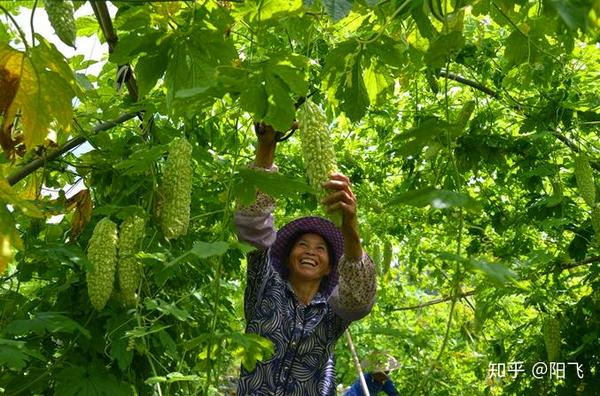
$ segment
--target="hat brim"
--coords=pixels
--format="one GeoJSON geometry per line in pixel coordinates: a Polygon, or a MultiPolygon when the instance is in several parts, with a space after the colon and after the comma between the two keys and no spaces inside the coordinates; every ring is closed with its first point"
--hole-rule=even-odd
{"type": "Polygon", "coordinates": [[[307,216],[292,221],[287,224],[277,231],[276,240],[270,248],[269,255],[272,264],[275,270],[280,274],[282,278],[287,280],[289,273],[287,265],[287,257],[293,244],[299,236],[309,233],[314,233],[320,235],[327,243],[331,251],[331,272],[321,284],[321,290],[322,294],[329,296],[338,282],[337,264],[343,253],[344,247],[343,233],[330,221],[324,218],[313,216],[307,216]]]}

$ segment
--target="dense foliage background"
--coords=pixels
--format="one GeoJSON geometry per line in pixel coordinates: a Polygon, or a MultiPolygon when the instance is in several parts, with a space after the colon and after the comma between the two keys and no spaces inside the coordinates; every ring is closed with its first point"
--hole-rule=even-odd
{"type": "MultiPolygon", "coordinates": [[[[105,44],[106,61],[98,63],[81,55],[66,56],[54,34],[36,34],[36,20],[44,17],[43,1],[0,1],[0,170],[0,393],[15,395],[166,395],[221,394],[242,363],[250,366],[270,353],[268,341],[244,335],[241,305],[247,247],[237,243],[232,222],[236,198],[247,200],[257,186],[278,197],[277,224],[319,210],[305,182],[303,164],[296,135],[278,146],[279,176],[265,177],[243,170],[253,156],[253,121],[264,121],[285,132],[295,119],[295,105],[308,96],[327,111],[340,169],[350,177],[358,197],[364,246],[380,264],[378,301],[371,315],[350,327],[359,356],[380,348],[396,356],[402,367],[391,375],[403,395],[592,395],[600,393],[600,226],[594,231],[592,206],[584,202],[574,176],[574,158],[585,154],[596,176],[600,166],[600,0],[363,0],[313,0],[211,1],[167,2],[125,1],[76,3],[78,40],[96,34],[105,44]],[[117,224],[133,213],[147,219],[139,255],[144,271],[136,307],[123,307],[115,297],[101,312],[92,309],[86,289],[86,246],[96,223],[107,215],[117,224]],[[169,141],[184,136],[193,144],[194,171],[190,229],[185,237],[167,241],[156,223],[155,206],[169,141]],[[560,359],[566,370],[533,376],[535,362],[547,362],[543,322],[551,319],[560,321],[560,359]],[[522,361],[524,372],[493,373],[489,368],[522,361]]],[[[341,339],[337,348],[338,382],[348,385],[357,376],[346,343],[341,339]]]]}

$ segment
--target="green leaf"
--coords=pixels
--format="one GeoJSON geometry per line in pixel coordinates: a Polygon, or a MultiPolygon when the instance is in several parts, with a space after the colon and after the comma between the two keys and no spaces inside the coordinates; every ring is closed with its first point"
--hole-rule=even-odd
{"type": "Polygon", "coordinates": [[[157,146],[146,147],[135,150],[128,159],[121,161],[114,165],[115,169],[119,170],[122,175],[142,175],[155,163],[161,158],[168,149],[168,145],[155,145],[157,146]]]}
{"type": "Polygon", "coordinates": [[[102,366],[96,364],[92,364],[87,367],[68,367],[60,370],[56,376],[55,393],[62,396],[129,396],[133,395],[132,390],[126,385],[120,382],[102,366]]]}
{"type": "MultiPolygon", "coordinates": [[[[99,26],[98,21],[93,15],[84,16],[78,17],[75,21],[77,32],[77,37],[87,37],[92,36],[100,31],[100,27],[99,26]]],[[[100,35],[101,37],[104,35],[100,35]]]]}
{"type": "Polygon", "coordinates": [[[142,56],[138,61],[135,68],[140,97],[143,97],[150,92],[152,88],[156,85],[157,81],[162,77],[166,70],[169,58],[162,53],[142,56]]]}
{"type": "Polygon", "coordinates": [[[71,333],[78,331],[87,338],[90,338],[90,332],[75,321],[57,312],[38,312],[30,320],[15,320],[7,324],[4,330],[7,334],[20,335],[26,335],[30,333],[33,333],[37,335],[44,335],[46,332],[51,333],[71,333]]]}
{"type": "Polygon", "coordinates": [[[451,191],[432,188],[427,188],[398,194],[387,203],[391,206],[401,204],[409,205],[419,207],[424,207],[429,205],[434,209],[444,209],[456,207],[464,208],[468,210],[476,211],[481,209],[481,205],[474,199],[467,194],[451,191]]]}
{"type": "Polygon", "coordinates": [[[560,17],[570,29],[575,30],[578,28],[585,32],[589,29],[588,16],[592,5],[592,1],[570,0],[548,0],[549,4],[554,8],[560,17]]]}
{"type": "Polygon", "coordinates": [[[287,131],[293,123],[295,116],[295,110],[294,101],[290,96],[288,87],[279,76],[269,73],[265,74],[265,89],[267,96],[267,111],[264,118],[264,122],[273,126],[274,129],[280,131],[287,131]]]}
{"type": "MultiPolygon", "coordinates": [[[[114,18],[114,26],[121,30],[134,30],[140,28],[147,28],[151,23],[150,9],[147,7],[139,7],[120,8],[114,18]]],[[[119,38],[119,44],[120,42],[120,36],[119,38]]]]}
{"type": "Polygon", "coordinates": [[[231,245],[227,242],[222,241],[212,242],[199,242],[195,243],[189,252],[200,258],[205,258],[213,256],[220,256],[224,254],[228,251],[231,245]]]}
{"type": "Polygon", "coordinates": [[[167,381],[167,378],[164,376],[153,376],[148,378],[143,382],[148,385],[152,385],[160,383],[163,383],[167,381]]]}
{"type": "Polygon", "coordinates": [[[184,381],[195,382],[199,382],[201,378],[197,375],[185,375],[179,372],[172,372],[168,374],[167,375],[167,383],[181,382],[184,381]]]}
{"type": "Polygon", "coordinates": [[[40,218],[43,217],[42,211],[34,205],[31,201],[23,199],[18,195],[4,178],[0,178],[0,204],[4,205],[9,204],[18,209],[28,216],[40,218]]]}
{"type": "Polygon", "coordinates": [[[4,366],[14,370],[21,370],[26,367],[27,364],[31,357],[35,357],[41,361],[45,361],[45,357],[38,352],[28,349],[24,341],[17,341],[0,338],[0,367],[4,366]]]}
{"type": "Polygon", "coordinates": [[[450,127],[448,123],[435,117],[431,117],[422,121],[420,125],[412,128],[406,132],[396,136],[393,140],[395,146],[391,151],[400,155],[406,156],[419,154],[425,146],[431,146],[437,141],[440,136],[445,136],[450,127]]]}
{"type": "Polygon", "coordinates": [[[497,285],[502,286],[517,279],[517,274],[502,263],[491,263],[481,259],[466,258],[449,252],[436,252],[439,259],[455,261],[464,264],[467,270],[474,273],[480,273],[497,285]]]}
{"type": "Polygon", "coordinates": [[[4,24],[0,24],[0,42],[8,42],[12,39],[11,38],[8,33],[7,26],[4,24]]]}
{"type": "Polygon", "coordinates": [[[380,105],[384,103],[386,99],[386,94],[390,87],[393,87],[393,80],[389,78],[389,76],[382,73],[375,69],[374,65],[373,64],[365,71],[364,78],[365,87],[368,95],[368,102],[380,105]]]}
{"type": "Polygon", "coordinates": [[[295,117],[295,97],[304,96],[309,92],[304,70],[307,66],[308,62],[305,57],[295,55],[277,54],[272,56],[267,62],[262,62],[244,86],[240,96],[242,107],[253,115],[255,121],[263,121],[280,131],[287,131],[291,126],[295,117]],[[293,98],[290,94],[295,94],[293,98]]]}
{"type": "Polygon", "coordinates": [[[256,77],[249,80],[247,85],[240,95],[240,101],[242,108],[253,115],[254,120],[259,121],[263,120],[266,115],[268,107],[268,96],[262,79],[256,77]]]}
{"type": "Polygon", "coordinates": [[[232,249],[236,249],[241,251],[241,253],[245,255],[257,249],[252,245],[246,243],[240,242],[231,242],[230,244],[230,248],[232,249]]]}
{"type": "Polygon", "coordinates": [[[354,57],[354,62],[350,71],[346,76],[342,85],[340,85],[336,93],[336,98],[341,101],[341,108],[352,121],[356,122],[360,120],[366,112],[369,105],[369,97],[363,77],[363,71],[360,65],[361,55],[354,57]]]}
{"type": "Polygon", "coordinates": [[[308,92],[308,84],[306,80],[304,71],[308,66],[308,59],[302,56],[291,54],[280,54],[276,56],[272,56],[266,66],[265,71],[277,76],[287,85],[292,92],[300,96],[305,96],[308,92]]]}
{"type": "Polygon", "coordinates": [[[426,53],[424,59],[427,65],[433,68],[440,68],[446,66],[447,61],[451,60],[460,50],[464,46],[465,40],[461,32],[453,31],[446,35],[442,35],[431,44],[426,53]]]}
{"type": "Polygon", "coordinates": [[[371,63],[374,63],[379,65],[383,64],[389,69],[402,71],[406,66],[406,55],[407,45],[388,36],[382,35],[377,41],[366,46],[364,57],[369,58],[371,63]]]}
{"type": "Polygon", "coordinates": [[[366,112],[369,105],[369,97],[363,77],[363,70],[361,66],[361,61],[366,53],[363,53],[359,45],[356,40],[349,40],[340,44],[340,45],[328,53],[322,75],[322,79],[326,88],[331,96],[335,97],[335,101],[340,102],[340,107],[352,121],[359,121],[366,112]]]}
{"type": "Polygon", "coordinates": [[[130,319],[127,315],[120,315],[118,316],[114,316],[109,319],[107,325],[107,332],[110,336],[109,343],[110,341],[110,352],[109,350],[110,357],[116,360],[119,367],[122,371],[126,371],[133,359],[133,350],[129,348],[129,342],[130,338],[126,335],[127,330],[131,328],[130,319]]]}
{"type": "Polygon", "coordinates": [[[535,50],[534,46],[529,43],[529,39],[519,32],[514,31],[516,32],[512,32],[506,40],[505,49],[504,55],[508,62],[508,68],[517,65],[524,63],[529,60],[531,53],[535,50]]]}
{"type": "Polygon", "coordinates": [[[249,0],[241,3],[236,9],[238,13],[253,24],[268,24],[284,18],[290,17],[299,13],[302,9],[302,0],[249,0]]]}
{"type": "Polygon", "coordinates": [[[238,181],[234,187],[235,194],[239,197],[242,204],[248,204],[254,201],[256,188],[275,198],[288,196],[300,193],[315,193],[311,186],[307,184],[305,180],[296,178],[291,178],[276,172],[266,172],[253,169],[244,168],[239,170],[238,177],[238,181]]]}
{"type": "Polygon", "coordinates": [[[432,39],[437,33],[436,29],[432,24],[430,20],[424,12],[422,7],[418,7],[418,6],[411,9],[411,14],[416,23],[418,29],[420,34],[425,38],[432,39]]]}
{"type": "Polygon", "coordinates": [[[352,9],[353,3],[347,0],[324,0],[323,5],[328,15],[332,18],[334,22],[336,22],[342,19],[348,15],[352,9]]]}
{"type": "Polygon", "coordinates": [[[192,33],[204,39],[194,41],[193,36],[175,35],[171,39],[173,44],[165,74],[165,85],[167,89],[166,103],[169,110],[178,114],[193,111],[195,106],[203,106],[209,101],[224,94],[219,87],[218,68],[231,65],[237,57],[237,52],[231,40],[224,37],[220,32],[206,29],[200,24],[192,33]],[[182,106],[177,106],[180,102],[182,106]]]}
{"type": "Polygon", "coordinates": [[[268,339],[255,334],[251,334],[231,333],[228,338],[233,350],[233,356],[241,360],[246,370],[252,371],[255,367],[257,362],[270,358],[274,351],[273,343],[268,339]]]}

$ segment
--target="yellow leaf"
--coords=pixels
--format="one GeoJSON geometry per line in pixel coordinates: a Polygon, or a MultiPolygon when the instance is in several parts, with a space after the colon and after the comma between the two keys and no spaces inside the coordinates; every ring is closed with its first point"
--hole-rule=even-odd
{"type": "Polygon", "coordinates": [[[28,200],[34,200],[39,197],[42,185],[42,177],[40,177],[40,171],[30,174],[25,183],[23,187],[19,192],[19,194],[23,199],[28,200]]]}
{"type": "Polygon", "coordinates": [[[92,203],[90,191],[85,189],[80,191],[68,200],[68,209],[74,206],[75,210],[72,218],[71,231],[71,238],[75,239],[80,235],[84,228],[91,220],[93,204],[92,203]]]}
{"type": "Polygon", "coordinates": [[[72,105],[72,100],[75,95],[75,86],[72,72],[62,56],[53,45],[47,43],[41,36],[37,36],[39,43],[36,47],[32,48],[29,54],[14,49],[6,45],[0,47],[0,68],[5,75],[18,77],[18,87],[11,102],[5,110],[4,119],[0,128],[0,132],[6,134],[14,120],[15,116],[20,115],[20,124],[23,137],[23,142],[28,150],[38,145],[44,144],[50,128],[68,130],[73,116],[72,105]]]}
{"type": "Polygon", "coordinates": [[[0,274],[4,272],[13,258],[13,248],[21,249],[23,246],[15,225],[11,214],[7,209],[5,204],[0,203],[0,274]]]}
{"type": "Polygon", "coordinates": [[[4,178],[0,178],[0,205],[4,205],[9,204],[21,210],[24,214],[28,216],[41,218],[43,215],[42,211],[31,202],[20,197],[12,188],[4,178]]]}

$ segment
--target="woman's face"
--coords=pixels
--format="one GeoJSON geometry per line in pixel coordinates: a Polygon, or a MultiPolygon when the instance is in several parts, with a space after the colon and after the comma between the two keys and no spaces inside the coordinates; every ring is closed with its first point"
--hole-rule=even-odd
{"type": "Polygon", "coordinates": [[[318,280],[327,275],[331,272],[329,256],[329,250],[326,242],[319,234],[309,233],[303,235],[297,239],[290,252],[288,263],[291,277],[302,280],[318,280]]]}

